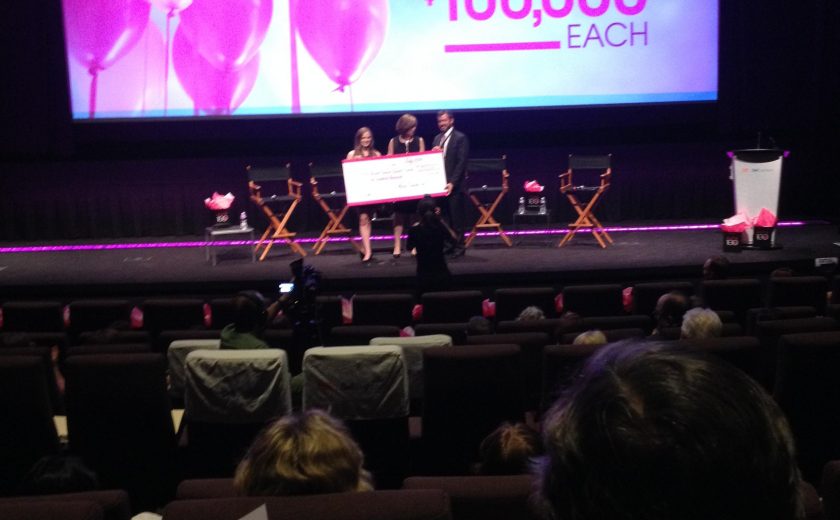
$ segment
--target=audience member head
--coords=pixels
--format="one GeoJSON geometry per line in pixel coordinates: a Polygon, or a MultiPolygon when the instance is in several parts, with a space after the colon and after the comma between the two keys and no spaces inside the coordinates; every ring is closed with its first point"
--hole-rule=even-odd
{"type": "Polygon", "coordinates": [[[543,454],[542,441],[538,433],[523,423],[512,424],[505,422],[482,440],[479,450],[480,462],[476,467],[476,473],[483,475],[509,475],[530,473],[533,459],[543,454]]]}
{"type": "Polygon", "coordinates": [[[535,306],[528,306],[521,311],[517,318],[517,321],[536,321],[545,319],[545,315],[543,311],[539,307],[535,306]]]}
{"type": "Polygon", "coordinates": [[[703,265],[703,279],[708,280],[715,280],[726,279],[729,274],[729,268],[730,262],[726,257],[720,256],[713,256],[706,260],[703,265]]]}
{"type": "Polygon", "coordinates": [[[703,339],[717,337],[721,336],[723,326],[720,317],[712,310],[699,307],[691,309],[685,313],[682,321],[680,337],[684,339],[703,339]]]}
{"type": "Polygon", "coordinates": [[[266,303],[263,295],[256,291],[242,291],[233,297],[234,327],[237,332],[244,333],[256,332],[261,330],[266,325],[267,317],[266,303]]]}
{"type": "Polygon", "coordinates": [[[369,474],[363,468],[363,454],[345,426],[338,420],[319,410],[310,410],[299,414],[284,417],[274,422],[259,434],[238,466],[234,478],[234,485],[239,492],[248,496],[271,495],[297,495],[372,490],[369,474]]]}
{"type": "Polygon", "coordinates": [[[577,335],[573,341],[573,345],[604,345],[608,343],[607,338],[603,332],[599,330],[589,330],[577,335]]]}
{"type": "Polygon", "coordinates": [[[417,204],[416,212],[419,217],[419,223],[428,227],[435,227],[440,226],[440,221],[439,210],[435,201],[432,197],[425,195],[417,204]]]}
{"type": "Polygon", "coordinates": [[[474,316],[469,319],[467,328],[468,334],[479,335],[492,334],[492,329],[491,324],[489,320],[483,316],[474,316]]]}
{"type": "Polygon", "coordinates": [[[546,455],[539,472],[542,497],[556,520],[684,520],[801,519],[802,508],[793,438],[783,414],[769,395],[757,383],[736,368],[698,352],[651,342],[623,342],[602,348],[587,362],[578,380],[555,404],[543,423],[546,455]]]}
{"type": "Polygon", "coordinates": [[[656,329],[662,331],[660,329],[680,326],[682,322],[684,314],[690,309],[690,302],[686,295],[679,291],[672,291],[662,295],[658,300],[654,312],[654,317],[656,321],[656,329]]]}
{"type": "Polygon", "coordinates": [[[89,468],[83,462],[80,458],[72,456],[53,455],[41,458],[36,462],[24,477],[19,485],[18,492],[23,495],[42,495],[90,491],[99,489],[99,481],[97,475],[89,468]]]}

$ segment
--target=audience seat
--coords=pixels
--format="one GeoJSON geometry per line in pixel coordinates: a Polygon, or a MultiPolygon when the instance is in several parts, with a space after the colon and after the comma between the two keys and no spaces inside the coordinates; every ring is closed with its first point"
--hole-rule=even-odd
{"type": "Polygon", "coordinates": [[[575,376],[587,359],[604,345],[547,345],[543,352],[543,365],[541,411],[547,411],[557,398],[561,395],[563,391],[571,385],[575,376]]]}
{"type": "Polygon", "coordinates": [[[759,340],[753,336],[731,336],[725,337],[701,339],[679,340],[683,345],[706,352],[722,359],[737,367],[755,379],[759,381],[762,354],[759,340]]]}
{"type": "Polygon", "coordinates": [[[504,421],[518,422],[524,420],[524,406],[520,347],[512,344],[428,348],[424,350],[424,378],[425,398],[422,420],[422,452],[418,469],[433,474],[465,474],[476,460],[480,441],[504,421]]]}
{"type": "Polygon", "coordinates": [[[616,329],[640,328],[649,333],[653,327],[653,321],[650,316],[640,315],[628,315],[626,316],[615,316],[585,317],[574,320],[568,319],[563,322],[556,332],[558,338],[566,333],[573,332],[583,332],[589,330],[599,330],[604,331],[616,329]]]}
{"type": "Polygon", "coordinates": [[[743,324],[748,309],[762,306],[762,286],[758,279],[747,278],[746,279],[705,280],[701,282],[700,291],[704,306],[713,310],[727,310],[735,312],[738,320],[743,324]]]}
{"type": "Polygon", "coordinates": [[[330,346],[349,345],[368,345],[374,337],[400,337],[400,328],[396,326],[386,325],[344,325],[331,328],[328,336],[325,340],[325,344],[330,346]]]}
{"type": "Polygon", "coordinates": [[[132,304],[127,300],[119,299],[92,299],[90,300],[75,300],[69,303],[70,332],[75,339],[82,332],[104,329],[117,323],[129,324],[131,319],[132,304]]]}
{"type": "Polygon", "coordinates": [[[831,318],[821,317],[765,321],[761,321],[756,324],[755,335],[761,343],[762,358],[761,375],[760,381],[767,389],[772,391],[774,384],[775,373],[777,366],[779,337],[788,334],[831,331],[840,329],[840,322],[831,318]]]}
{"type": "Polygon", "coordinates": [[[0,517],[4,520],[104,520],[105,518],[102,507],[93,501],[64,501],[60,502],[46,501],[42,502],[34,501],[0,501],[0,517]]]}
{"type": "Polygon", "coordinates": [[[368,325],[385,325],[396,326],[401,328],[410,325],[412,321],[412,311],[414,304],[414,298],[409,294],[361,294],[353,296],[353,325],[361,326],[368,325]]]}
{"type": "Polygon", "coordinates": [[[167,350],[168,373],[169,379],[169,392],[171,397],[176,400],[183,402],[186,380],[185,366],[187,355],[193,351],[198,350],[218,350],[220,347],[220,339],[182,339],[171,342],[167,350]]]}
{"type": "Polygon", "coordinates": [[[233,484],[233,478],[206,478],[202,479],[187,479],[180,482],[176,491],[176,500],[182,500],[234,497],[239,495],[233,484]]]}
{"type": "Polygon", "coordinates": [[[122,354],[153,353],[152,349],[150,345],[144,343],[138,344],[120,343],[114,344],[104,344],[82,345],[70,347],[67,352],[68,356],[99,354],[122,354]]]}
{"type": "MultiPolygon", "coordinates": [[[[103,520],[131,520],[131,512],[128,494],[122,490],[96,490],[90,491],[45,495],[19,496],[0,498],[0,512],[2,505],[13,502],[40,503],[94,503],[101,507],[103,515],[103,520]]],[[[0,513],[0,518],[7,518],[0,513]]],[[[55,518],[65,518],[63,515],[55,518]]]]}
{"type": "Polygon", "coordinates": [[[467,341],[467,345],[512,344],[520,346],[521,355],[522,377],[526,399],[525,404],[528,410],[537,409],[539,404],[542,367],[543,347],[551,342],[549,335],[543,332],[524,332],[520,333],[502,333],[470,336],[467,341]]]}
{"type": "Polygon", "coordinates": [[[169,347],[173,342],[183,340],[220,340],[221,330],[201,330],[191,329],[189,330],[168,330],[160,331],[154,341],[154,348],[155,352],[166,353],[169,347]]]}
{"type": "Polygon", "coordinates": [[[568,286],[563,289],[563,311],[573,312],[583,317],[614,316],[624,315],[622,287],[617,284],[603,284],[601,285],[588,285],[568,286]]]}
{"type": "Polygon", "coordinates": [[[52,360],[52,355],[51,348],[46,346],[27,346],[23,347],[12,347],[0,348],[0,358],[8,356],[19,356],[34,357],[38,359],[40,366],[45,378],[49,400],[53,413],[59,415],[64,413],[64,400],[62,394],[59,390],[56,374],[52,360]]]}
{"type": "Polygon", "coordinates": [[[638,283],[633,286],[632,297],[633,304],[632,313],[637,314],[652,316],[655,310],[658,299],[665,294],[674,291],[678,291],[689,297],[693,294],[694,290],[693,283],[686,281],[665,281],[659,282],[638,283]]]}
{"type": "Polygon", "coordinates": [[[508,475],[504,476],[417,476],[406,479],[402,489],[438,489],[443,491],[450,497],[453,520],[538,520],[540,517],[532,508],[529,498],[536,490],[535,478],[530,475],[508,475]]]}
{"type": "Polygon", "coordinates": [[[569,321],[564,318],[547,318],[538,320],[506,320],[497,322],[495,328],[496,333],[515,333],[540,332],[548,334],[552,342],[557,341],[557,331],[569,321]]]}
{"type": "Polygon", "coordinates": [[[552,318],[556,316],[555,301],[556,291],[551,287],[536,287],[534,288],[501,288],[494,291],[495,311],[495,321],[514,320],[527,306],[536,306],[542,310],[546,318],[552,318]]]}
{"type": "Polygon", "coordinates": [[[185,361],[184,418],[188,443],[189,467],[192,475],[222,477],[232,475],[237,464],[260,430],[273,419],[291,412],[291,393],[288,361],[285,351],[276,349],[238,350],[197,349],[187,353],[185,361]]]}
{"type": "Polygon", "coordinates": [[[424,392],[423,387],[423,353],[424,348],[453,346],[452,337],[442,334],[436,335],[405,337],[381,337],[371,339],[370,345],[392,345],[400,347],[403,351],[409,383],[409,394],[412,410],[419,410],[422,404],[424,392]]]}
{"type": "Polygon", "coordinates": [[[63,332],[65,328],[62,303],[57,301],[7,301],[2,305],[3,319],[3,332],[63,332]]]}
{"type": "Polygon", "coordinates": [[[59,450],[59,442],[53,420],[53,408],[50,402],[46,375],[42,358],[35,356],[5,356],[0,356],[0,461],[0,494],[9,494],[34,463],[44,456],[56,454],[59,450]]]}
{"type": "Polygon", "coordinates": [[[787,417],[795,437],[800,466],[806,480],[817,482],[824,465],[831,460],[840,459],[840,389],[836,379],[840,373],[840,331],[829,331],[782,335],[779,341],[774,396],[787,417]]]}
{"type": "Polygon", "coordinates": [[[104,355],[72,356],[66,362],[66,400],[68,433],[70,449],[81,457],[98,474],[101,484],[107,488],[124,489],[130,494],[133,510],[152,510],[173,497],[179,469],[174,430],[165,382],[166,361],[160,354],[102,354],[104,355]]]}
{"type": "Polygon", "coordinates": [[[204,302],[200,299],[186,298],[182,299],[174,298],[163,298],[161,299],[147,299],[142,303],[143,319],[143,328],[148,331],[154,336],[165,330],[205,329],[204,316],[204,302]]]}
{"type": "Polygon", "coordinates": [[[152,346],[152,340],[150,335],[147,331],[135,330],[119,330],[105,331],[95,331],[83,332],[79,334],[76,341],[82,345],[124,343],[135,344],[146,343],[152,346]]]}
{"type": "MultiPolygon", "coordinates": [[[[740,336],[744,335],[744,328],[738,323],[722,323],[721,332],[720,337],[727,337],[740,336]]],[[[670,327],[659,330],[658,329],[659,339],[668,340],[678,340],[681,336],[681,327],[670,327]]]]}
{"type": "Polygon", "coordinates": [[[824,315],[827,301],[827,292],[829,288],[829,281],[823,276],[795,276],[791,277],[773,277],[768,282],[768,300],[767,305],[771,307],[788,306],[805,306],[814,307],[819,315],[824,315]]]}
{"type": "Polygon", "coordinates": [[[441,490],[379,490],[367,492],[354,492],[335,494],[270,497],[237,497],[197,500],[177,500],[168,504],[163,512],[163,520],[237,520],[265,505],[268,520],[317,519],[322,520],[451,520],[449,497],[441,490]]]}
{"type": "Polygon", "coordinates": [[[463,322],[461,323],[421,323],[414,326],[415,334],[418,336],[441,335],[445,335],[450,337],[454,345],[462,345],[466,344],[469,331],[469,322],[463,322]]]}
{"type": "Polygon", "coordinates": [[[473,316],[482,316],[482,303],[485,298],[479,290],[465,290],[461,291],[427,292],[421,296],[421,303],[423,307],[423,323],[451,323],[468,322],[473,316]]]}
{"type": "Polygon", "coordinates": [[[366,468],[372,472],[379,488],[398,487],[408,472],[409,458],[409,382],[405,356],[401,347],[393,345],[369,345],[371,346],[317,347],[306,350],[303,360],[303,409],[320,408],[345,421],[365,454],[366,468]]]}
{"type": "MultiPolygon", "coordinates": [[[[642,338],[646,335],[644,330],[640,328],[623,328],[621,329],[606,329],[601,331],[606,337],[608,342],[615,342],[632,338],[642,338]]],[[[584,332],[570,332],[562,335],[559,339],[558,343],[562,345],[568,345],[573,344],[578,335],[582,334],[584,332]]]]}

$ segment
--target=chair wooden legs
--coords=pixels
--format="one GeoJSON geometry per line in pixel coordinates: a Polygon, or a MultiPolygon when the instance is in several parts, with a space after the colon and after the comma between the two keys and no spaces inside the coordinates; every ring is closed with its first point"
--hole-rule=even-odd
{"type": "Polygon", "coordinates": [[[585,206],[571,193],[566,193],[566,195],[578,215],[577,220],[569,226],[569,231],[563,238],[557,246],[562,247],[570,242],[579,229],[590,229],[592,234],[598,242],[601,248],[607,248],[607,242],[612,245],[614,242],[592,211],[602,192],[598,190],[585,206]]]}
{"type": "MultiPolygon", "coordinates": [[[[320,205],[329,218],[328,222],[325,226],[312,248],[315,255],[320,254],[327,243],[334,235],[346,234],[350,235],[351,229],[347,227],[343,224],[343,220],[350,207],[345,205],[341,211],[336,215],[333,209],[319,197],[318,201],[320,205]]],[[[350,243],[357,251],[362,252],[361,246],[350,237],[350,243]]]]}
{"type": "Polygon", "coordinates": [[[299,200],[295,200],[284,213],[282,220],[268,207],[264,205],[261,207],[264,213],[269,220],[269,224],[255,246],[255,250],[257,253],[262,246],[264,248],[259,260],[264,261],[276,239],[284,241],[293,251],[302,256],[306,256],[305,250],[293,240],[297,233],[287,231],[286,226],[299,200]]]}
{"type": "Polygon", "coordinates": [[[476,237],[479,230],[488,228],[497,230],[499,236],[508,247],[512,246],[512,240],[506,234],[498,221],[492,216],[503,197],[505,192],[501,192],[496,198],[492,204],[487,208],[475,194],[468,195],[480,213],[480,217],[472,229],[469,235],[465,241],[465,247],[469,247],[476,237]]]}

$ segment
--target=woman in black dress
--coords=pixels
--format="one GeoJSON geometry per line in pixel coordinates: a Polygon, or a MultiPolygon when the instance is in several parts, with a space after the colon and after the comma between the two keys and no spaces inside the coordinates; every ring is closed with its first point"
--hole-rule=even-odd
{"type": "Polygon", "coordinates": [[[408,232],[407,248],[416,250],[418,296],[425,292],[446,290],[450,288],[451,282],[451,276],[446,262],[445,253],[455,247],[456,243],[454,234],[446,225],[440,217],[440,211],[432,198],[427,196],[417,203],[417,213],[419,217],[419,222],[410,228],[408,232]]]}
{"type": "MultiPolygon", "coordinates": [[[[422,137],[416,137],[417,123],[417,118],[411,114],[405,114],[398,119],[396,126],[397,136],[391,139],[388,144],[387,155],[392,155],[421,152],[425,151],[425,143],[422,137]]],[[[415,212],[416,206],[416,201],[401,201],[394,204],[393,225],[394,241],[393,256],[398,259],[401,254],[401,236],[409,216],[415,212]]]]}

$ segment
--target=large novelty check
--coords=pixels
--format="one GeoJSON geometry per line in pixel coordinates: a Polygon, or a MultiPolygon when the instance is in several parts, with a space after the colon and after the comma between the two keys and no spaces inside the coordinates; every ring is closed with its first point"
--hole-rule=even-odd
{"type": "Polygon", "coordinates": [[[423,152],[363,159],[342,161],[345,188],[348,206],[352,206],[408,200],[421,199],[426,195],[437,196],[445,196],[446,179],[443,156],[440,151],[423,152]]]}

